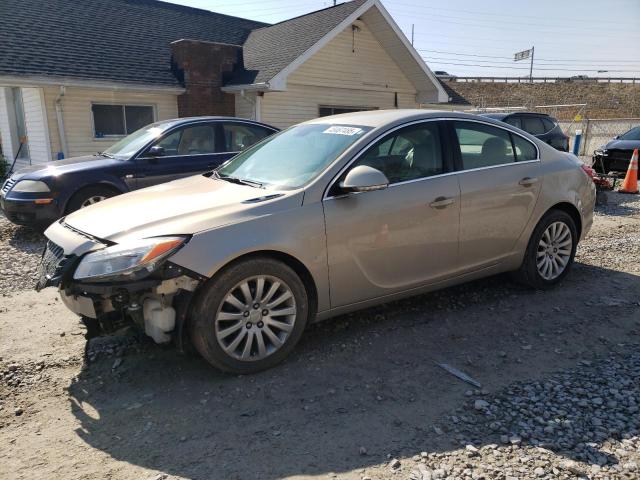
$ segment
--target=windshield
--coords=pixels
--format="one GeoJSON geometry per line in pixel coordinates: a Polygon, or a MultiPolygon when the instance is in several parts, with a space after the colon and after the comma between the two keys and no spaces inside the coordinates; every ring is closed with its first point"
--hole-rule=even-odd
{"type": "Polygon", "coordinates": [[[640,140],[640,127],[637,127],[633,128],[629,131],[619,137],[619,139],[624,140],[640,140]]]}
{"type": "Polygon", "coordinates": [[[148,143],[160,136],[172,124],[166,123],[155,123],[146,126],[123,138],[103,152],[103,155],[121,160],[127,160],[148,143]]]}
{"type": "Polygon", "coordinates": [[[219,168],[217,172],[220,177],[231,177],[267,186],[288,189],[298,188],[312,180],[342,153],[364,135],[371,127],[347,125],[312,124],[301,124],[290,128],[266,139],[262,142],[240,154],[219,168]]]}

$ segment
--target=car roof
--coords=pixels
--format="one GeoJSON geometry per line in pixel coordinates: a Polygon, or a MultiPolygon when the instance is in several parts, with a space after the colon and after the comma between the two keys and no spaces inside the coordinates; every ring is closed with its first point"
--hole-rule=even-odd
{"type": "Polygon", "coordinates": [[[322,117],[304,122],[306,124],[340,124],[366,126],[376,128],[406,121],[434,118],[444,118],[479,119],[478,115],[452,111],[448,111],[417,109],[391,109],[389,110],[373,110],[354,112],[322,117]]]}
{"type": "Polygon", "coordinates": [[[226,116],[195,116],[193,117],[186,117],[162,120],[153,123],[156,125],[166,127],[172,127],[178,125],[193,123],[203,121],[231,121],[247,123],[266,127],[274,130],[278,130],[277,128],[267,124],[248,119],[226,116]]]}
{"type": "Polygon", "coordinates": [[[487,117],[501,120],[509,116],[518,115],[531,116],[535,116],[551,118],[549,114],[537,112],[514,111],[512,112],[507,112],[485,113],[481,113],[480,115],[487,117]]]}

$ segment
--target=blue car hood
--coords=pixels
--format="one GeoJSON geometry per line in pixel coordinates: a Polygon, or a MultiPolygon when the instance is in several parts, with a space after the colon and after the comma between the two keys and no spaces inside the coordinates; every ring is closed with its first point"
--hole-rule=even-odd
{"type": "Polygon", "coordinates": [[[86,170],[106,167],[115,163],[120,163],[123,161],[97,155],[91,155],[87,156],[73,157],[67,159],[49,162],[42,164],[32,165],[21,169],[13,174],[12,179],[17,180],[23,179],[38,180],[47,177],[56,176],[64,174],[79,172],[86,170]]]}
{"type": "Polygon", "coordinates": [[[606,144],[604,148],[608,150],[611,149],[627,150],[631,150],[636,148],[640,148],[640,140],[613,140],[606,144]]]}

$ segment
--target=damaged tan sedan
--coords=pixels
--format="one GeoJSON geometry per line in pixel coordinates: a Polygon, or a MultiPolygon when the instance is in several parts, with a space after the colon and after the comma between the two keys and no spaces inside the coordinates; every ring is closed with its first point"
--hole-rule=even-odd
{"type": "Polygon", "coordinates": [[[361,112],[317,119],[290,128],[244,151],[214,171],[115,197],[67,216],[49,227],[39,287],[58,286],[64,303],[83,318],[94,333],[109,333],[134,323],[159,343],[175,342],[180,350],[191,344],[214,366],[233,373],[251,373],[276,365],[292,351],[308,323],[387,301],[511,270],[520,281],[540,289],[555,285],[569,272],[578,242],[590,229],[595,198],[594,184],[575,156],[558,151],[517,128],[485,118],[460,113],[396,110],[361,112]]]}

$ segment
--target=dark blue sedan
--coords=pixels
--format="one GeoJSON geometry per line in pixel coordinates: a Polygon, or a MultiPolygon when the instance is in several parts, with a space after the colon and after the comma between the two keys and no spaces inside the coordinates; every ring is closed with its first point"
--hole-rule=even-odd
{"type": "Polygon", "coordinates": [[[246,148],[276,132],[276,128],[258,122],[228,117],[195,117],[161,121],[149,125],[122,139],[103,152],[90,156],[77,157],[24,168],[10,176],[0,188],[0,206],[11,222],[41,229],[68,213],[119,194],[211,170],[246,148]]]}

